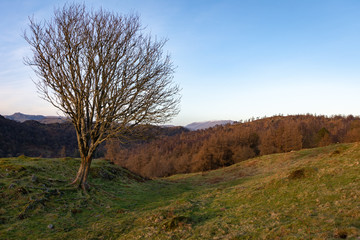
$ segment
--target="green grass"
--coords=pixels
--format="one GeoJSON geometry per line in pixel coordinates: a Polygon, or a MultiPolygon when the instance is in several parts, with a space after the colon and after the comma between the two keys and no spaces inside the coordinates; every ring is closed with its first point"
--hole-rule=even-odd
{"type": "Polygon", "coordinates": [[[360,143],[353,144],[338,144],[322,148],[310,149],[282,154],[275,154],[252,159],[222,169],[201,173],[177,175],[167,178],[145,181],[125,170],[98,159],[93,163],[90,177],[91,191],[86,194],[68,185],[76,173],[79,163],[78,159],[41,159],[24,157],[0,159],[0,239],[342,239],[358,239],[360,233],[360,143]],[[54,225],[51,230],[49,224],[54,225]]]}

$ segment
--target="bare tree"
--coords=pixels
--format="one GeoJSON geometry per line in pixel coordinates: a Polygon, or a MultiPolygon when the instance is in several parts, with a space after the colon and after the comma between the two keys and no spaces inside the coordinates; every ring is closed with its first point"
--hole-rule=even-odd
{"type": "Polygon", "coordinates": [[[163,54],[163,47],[166,41],[155,39],[144,33],[137,15],[120,15],[100,9],[96,11],[87,11],[85,5],[71,4],[55,10],[53,18],[49,21],[37,22],[30,17],[30,33],[25,32],[24,37],[31,47],[34,55],[30,58],[25,58],[25,63],[33,68],[39,79],[35,82],[42,97],[69,117],[75,126],[81,160],[81,164],[73,183],[86,190],[88,188],[87,179],[94,152],[98,146],[108,138],[123,134],[132,127],[141,124],[155,123],[156,124],[166,122],[178,113],[179,93],[179,87],[172,82],[174,69],[172,62],[168,54],[163,54]]]}

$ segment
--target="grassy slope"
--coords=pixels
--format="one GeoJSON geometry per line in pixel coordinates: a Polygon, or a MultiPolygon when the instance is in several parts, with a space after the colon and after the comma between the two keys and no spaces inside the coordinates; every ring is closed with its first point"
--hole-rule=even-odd
{"type": "Polygon", "coordinates": [[[36,159],[23,157],[7,159],[0,159],[0,239],[199,239],[333,239],[340,238],[357,239],[360,235],[360,143],[353,144],[339,144],[323,148],[311,149],[283,154],[277,154],[251,159],[229,167],[205,173],[178,175],[167,178],[144,182],[130,173],[103,161],[94,161],[91,177],[92,191],[87,195],[68,186],[78,167],[78,160],[70,159],[36,159]],[[48,228],[49,223],[53,225],[52,229],[48,228]]]}

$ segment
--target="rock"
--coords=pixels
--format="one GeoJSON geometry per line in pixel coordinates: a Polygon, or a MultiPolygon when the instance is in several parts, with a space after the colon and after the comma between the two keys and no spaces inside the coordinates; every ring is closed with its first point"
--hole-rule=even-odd
{"type": "Polygon", "coordinates": [[[54,225],[53,224],[49,224],[47,227],[50,229],[53,229],[54,227],[54,225]]]}
{"type": "Polygon", "coordinates": [[[36,175],[34,173],[31,177],[31,181],[33,182],[37,182],[38,179],[36,175]]]}

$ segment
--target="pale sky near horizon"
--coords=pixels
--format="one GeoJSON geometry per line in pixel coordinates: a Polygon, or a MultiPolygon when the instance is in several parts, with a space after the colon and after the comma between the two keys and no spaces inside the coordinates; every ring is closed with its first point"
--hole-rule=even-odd
{"type": "Polygon", "coordinates": [[[0,0],[0,115],[7,115],[17,112],[29,114],[54,115],[59,114],[55,108],[45,101],[39,98],[31,78],[37,80],[31,69],[23,64],[23,57],[31,55],[28,44],[22,37],[23,31],[27,28],[28,16],[34,16],[37,20],[48,19],[52,16],[54,8],[68,2],[85,2],[87,6],[96,9],[100,7],[119,13],[135,12],[139,14],[143,25],[155,36],[168,39],[165,49],[171,54],[174,63],[177,67],[173,80],[182,88],[181,112],[171,123],[177,125],[185,125],[195,121],[218,120],[237,120],[281,114],[304,114],[309,113],[321,115],[349,114],[360,115],[360,16],[360,1],[354,0],[225,0],[221,1],[209,0],[104,0],[78,1],[32,0],[28,1],[14,0],[10,1],[0,0]]]}

